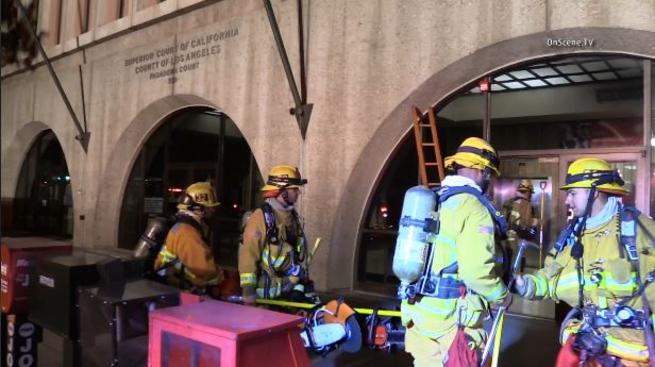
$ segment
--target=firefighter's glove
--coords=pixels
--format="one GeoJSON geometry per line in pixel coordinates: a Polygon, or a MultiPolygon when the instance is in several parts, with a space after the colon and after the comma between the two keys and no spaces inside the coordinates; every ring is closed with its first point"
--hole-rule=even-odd
{"type": "Polygon", "coordinates": [[[249,305],[255,305],[256,301],[256,294],[255,290],[253,286],[243,286],[242,289],[242,299],[244,304],[249,305]]]}
{"type": "Polygon", "coordinates": [[[296,265],[291,266],[285,273],[286,276],[299,278],[303,277],[304,273],[304,269],[298,264],[294,264],[296,265]]]}
{"type": "Polygon", "coordinates": [[[288,276],[283,278],[282,285],[282,292],[285,293],[291,292],[292,290],[296,288],[297,285],[299,285],[299,278],[296,276],[288,276]]]}
{"type": "Polygon", "coordinates": [[[524,297],[525,297],[528,291],[528,283],[529,283],[523,275],[517,274],[514,279],[513,289],[519,296],[524,297]]]}
{"type": "Polygon", "coordinates": [[[501,302],[501,306],[503,306],[507,311],[511,305],[513,301],[513,297],[511,293],[508,292],[506,296],[501,302]]]}
{"type": "Polygon", "coordinates": [[[535,227],[528,227],[527,230],[528,233],[531,239],[532,239],[536,238],[537,234],[537,228],[535,227]]]}

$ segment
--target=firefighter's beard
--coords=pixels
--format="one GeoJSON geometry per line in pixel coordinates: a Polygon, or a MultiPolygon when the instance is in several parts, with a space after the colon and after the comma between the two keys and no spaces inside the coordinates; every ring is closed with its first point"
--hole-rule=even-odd
{"type": "Polygon", "coordinates": [[[490,183],[491,180],[488,178],[484,178],[481,183],[480,186],[482,193],[486,193],[489,187],[490,183]]]}

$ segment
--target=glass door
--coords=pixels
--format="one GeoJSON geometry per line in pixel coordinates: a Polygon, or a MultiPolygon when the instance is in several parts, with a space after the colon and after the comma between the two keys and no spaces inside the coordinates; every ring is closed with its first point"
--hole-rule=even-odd
{"type": "MultiPolygon", "coordinates": [[[[517,188],[522,182],[529,181],[533,187],[533,193],[529,195],[520,195],[529,201],[532,218],[537,218],[539,224],[537,228],[538,234],[533,241],[543,249],[540,257],[538,249],[530,248],[526,251],[523,269],[523,273],[533,273],[538,270],[545,254],[556,236],[559,228],[556,214],[560,205],[557,199],[557,190],[560,176],[559,167],[559,158],[557,154],[539,155],[515,155],[505,152],[501,152],[500,167],[501,175],[494,180],[489,193],[498,209],[508,215],[519,195],[517,188]]],[[[530,316],[549,318],[555,318],[555,304],[551,301],[531,301],[515,297],[512,307],[512,312],[530,316]]],[[[509,256],[514,256],[516,248],[505,239],[498,243],[507,251],[509,256]]]]}

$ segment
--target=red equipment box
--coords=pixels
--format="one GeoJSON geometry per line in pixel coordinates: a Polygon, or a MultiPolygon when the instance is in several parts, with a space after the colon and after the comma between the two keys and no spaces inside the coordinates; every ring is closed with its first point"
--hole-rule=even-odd
{"type": "Polygon", "coordinates": [[[23,314],[28,312],[29,292],[29,287],[32,280],[30,274],[34,265],[33,260],[34,256],[45,254],[63,254],[72,252],[72,244],[69,242],[63,242],[55,241],[39,238],[18,238],[9,243],[3,242],[0,246],[0,257],[1,261],[0,266],[1,271],[0,282],[0,306],[3,313],[10,313],[23,314]]]}
{"type": "Polygon", "coordinates": [[[150,313],[149,340],[149,367],[187,366],[192,367],[253,367],[257,366],[278,367],[306,367],[311,364],[300,337],[300,325],[303,321],[302,317],[246,306],[211,300],[203,302],[157,310],[150,313]]]}

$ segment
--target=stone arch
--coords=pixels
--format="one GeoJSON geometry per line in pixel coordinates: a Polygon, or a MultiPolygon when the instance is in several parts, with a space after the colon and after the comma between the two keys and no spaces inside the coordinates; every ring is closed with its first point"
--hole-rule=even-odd
{"type": "MultiPolygon", "coordinates": [[[[116,145],[113,149],[103,171],[96,201],[96,207],[94,223],[97,230],[93,240],[94,246],[99,247],[116,247],[118,243],[119,228],[122,199],[124,195],[132,168],[143,146],[157,129],[173,114],[184,109],[197,107],[213,108],[231,115],[206,99],[193,95],[173,95],[161,99],[152,103],[139,112],[120,136],[116,145]],[[116,183],[112,185],[101,184],[108,182],[116,183]]],[[[235,121],[241,132],[244,133],[240,125],[235,121]]],[[[249,141],[245,134],[244,138],[249,141]]]]}
{"type": "MultiPolygon", "coordinates": [[[[38,136],[43,132],[53,128],[40,121],[31,121],[22,126],[16,133],[12,139],[10,144],[4,154],[2,165],[2,197],[12,197],[15,195],[16,187],[25,158],[38,136]]],[[[53,132],[64,149],[64,143],[62,141],[53,129],[53,132]]],[[[66,161],[68,162],[67,150],[63,149],[66,161]]]]}
{"type": "Polygon", "coordinates": [[[489,73],[528,62],[533,62],[546,58],[568,55],[619,54],[647,58],[655,58],[655,32],[615,28],[590,27],[592,28],[573,28],[536,33],[506,40],[483,48],[448,65],[434,74],[415,88],[404,100],[400,102],[382,122],[364,148],[348,178],[342,195],[340,199],[331,233],[332,243],[349,244],[345,246],[333,246],[328,258],[328,269],[340,269],[339,273],[333,271],[328,279],[328,288],[349,288],[353,287],[359,240],[359,229],[369,203],[370,197],[378,182],[388,160],[411,127],[410,107],[415,105],[425,109],[444,103],[452,95],[489,73]],[[593,48],[588,49],[556,48],[548,47],[545,41],[550,38],[577,39],[594,39],[596,43],[593,48]]]}
{"type": "MultiPolygon", "coordinates": [[[[3,152],[1,185],[2,189],[2,203],[3,211],[8,210],[8,221],[3,223],[3,229],[6,223],[6,228],[11,230],[15,229],[14,213],[18,211],[18,193],[21,175],[30,152],[46,132],[50,132],[61,149],[65,166],[69,176],[74,177],[70,182],[71,190],[75,190],[79,186],[81,181],[73,172],[74,167],[69,164],[73,159],[75,152],[67,142],[67,141],[60,138],[67,135],[58,133],[56,126],[51,126],[41,121],[29,121],[20,127],[12,137],[11,139],[6,139],[9,143],[7,149],[3,152]]],[[[75,200],[72,205],[79,205],[75,200]]]]}

